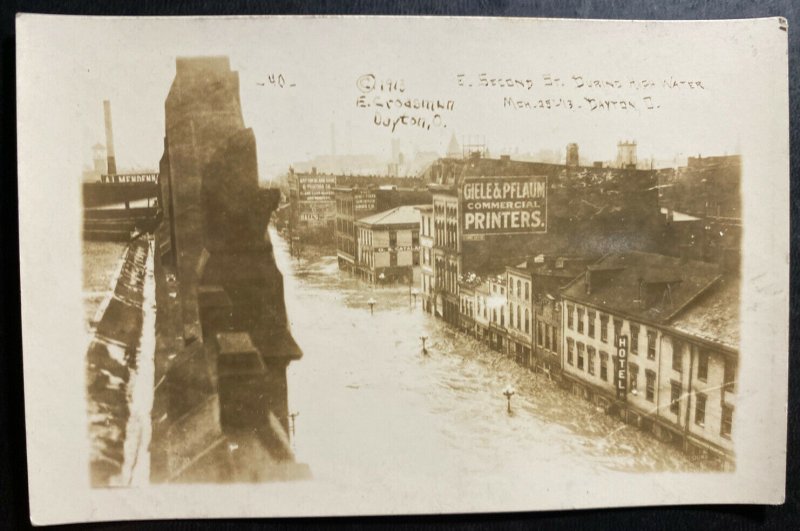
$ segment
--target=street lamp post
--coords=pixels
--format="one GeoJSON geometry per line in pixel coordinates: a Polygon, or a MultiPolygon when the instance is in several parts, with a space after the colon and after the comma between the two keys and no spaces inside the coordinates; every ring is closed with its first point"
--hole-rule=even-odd
{"type": "Polygon", "coordinates": [[[420,338],[422,342],[422,350],[423,354],[427,354],[427,350],[425,344],[426,346],[426,341],[428,338],[427,336],[423,335],[424,336],[420,336],[420,338]]]}
{"type": "Polygon", "coordinates": [[[514,387],[509,385],[504,389],[503,394],[507,399],[507,411],[509,414],[512,412],[511,407],[511,397],[515,394],[515,390],[514,387]]]}
{"type": "Polygon", "coordinates": [[[299,416],[299,412],[293,412],[289,414],[289,415],[291,422],[291,429],[292,443],[294,446],[295,435],[295,431],[296,417],[299,416]]]}
{"type": "Polygon", "coordinates": [[[375,299],[374,298],[370,298],[367,302],[370,308],[370,312],[372,316],[374,313],[374,306],[376,303],[375,299]]]}

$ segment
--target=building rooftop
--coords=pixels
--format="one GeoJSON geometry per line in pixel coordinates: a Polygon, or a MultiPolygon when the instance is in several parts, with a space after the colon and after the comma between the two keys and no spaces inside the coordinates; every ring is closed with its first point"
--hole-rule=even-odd
{"type": "Polygon", "coordinates": [[[721,279],[699,299],[675,316],[671,326],[677,330],[738,351],[740,338],[740,317],[739,313],[740,297],[740,286],[741,282],[739,276],[730,276],[721,279]]]}
{"type": "Polygon", "coordinates": [[[712,283],[720,278],[719,267],[714,264],[643,252],[610,253],[601,259],[591,268],[586,267],[586,273],[576,278],[565,287],[563,293],[565,297],[616,313],[628,315],[651,321],[667,323],[671,318],[709,289],[712,283]]]}
{"type": "Polygon", "coordinates": [[[406,225],[419,224],[420,219],[418,209],[427,205],[408,205],[401,206],[382,212],[359,219],[357,223],[365,225],[375,226],[388,225],[406,225]]]}
{"type": "Polygon", "coordinates": [[[559,181],[570,175],[583,184],[607,185],[611,181],[638,177],[641,182],[643,176],[651,177],[656,174],[653,170],[628,169],[586,166],[568,167],[564,164],[515,160],[507,156],[496,158],[472,156],[464,158],[441,158],[433,162],[418,176],[429,182],[448,187],[460,184],[466,177],[512,176],[545,175],[551,180],[559,181]]]}

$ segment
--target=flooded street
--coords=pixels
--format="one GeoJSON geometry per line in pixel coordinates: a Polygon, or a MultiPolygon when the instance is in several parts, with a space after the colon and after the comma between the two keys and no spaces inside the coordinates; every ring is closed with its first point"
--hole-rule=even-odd
{"type": "Polygon", "coordinates": [[[297,411],[295,443],[298,460],[309,463],[316,479],[346,488],[356,483],[367,492],[375,489],[401,497],[436,495],[419,489],[451,488],[454,482],[480,495],[501,496],[504,489],[531,486],[530,478],[566,473],[586,478],[610,472],[687,471],[699,469],[684,454],[609,416],[581,399],[568,394],[544,376],[533,373],[422,311],[418,300],[415,308],[407,287],[374,288],[338,270],[335,256],[307,256],[291,259],[285,241],[273,232],[276,260],[284,276],[287,310],[294,335],[305,357],[289,366],[290,411],[297,411]],[[509,383],[516,388],[510,416],[502,392],[509,383]],[[423,355],[420,336],[427,336],[428,355],[423,355]],[[442,479],[438,487],[427,479],[435,476],[442,479]],[[373,316],[366,301],[376,299],[373,316]]]}

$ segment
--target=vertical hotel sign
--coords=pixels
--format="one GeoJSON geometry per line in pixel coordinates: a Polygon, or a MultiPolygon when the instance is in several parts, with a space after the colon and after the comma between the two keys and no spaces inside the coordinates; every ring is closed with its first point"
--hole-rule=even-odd
{"type": "Polygon", "coordinates": [[[461,217],[464,239],[482,239],[487,235],[509,235],[542,233],[546,232],[547,181],[545,176],[495,176],[495,177],[465,178],[460,189],[461,217]]]}
{"type": "Polygon", "coordinates": [[[618,335],[616,342],[616,373],[615,377],[616,397],[619,399],[625,399],[627,390],[627,379],[628,367],[627,363],[629,340],[627,335],[618,335]]]}

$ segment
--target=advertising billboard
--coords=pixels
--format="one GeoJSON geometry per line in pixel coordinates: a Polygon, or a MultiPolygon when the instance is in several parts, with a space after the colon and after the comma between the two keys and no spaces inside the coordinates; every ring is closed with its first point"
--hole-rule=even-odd
{"type": "Polygon", "coordinates": [[[315,175],[303,175],[299,176],[299,200],[304,201],[334,201],[334,197],[335,175],[315,175]]]}
{"type": "Polygon", "coordinates": [[[472,236],[481,237],[487,235],[514,235],[544,233],[547,229],[547,183],[546,176],[532,176],[521,176],[465,178],[460,189],[461,219],[465,240],[472,236]]]}
{"type": "Polygon", "coordinates": [[[354,202],[354,212],[361,212],[374,211],[376,208],[376,193],[371,190],[363,190],[355,193],[354,202]]]}

